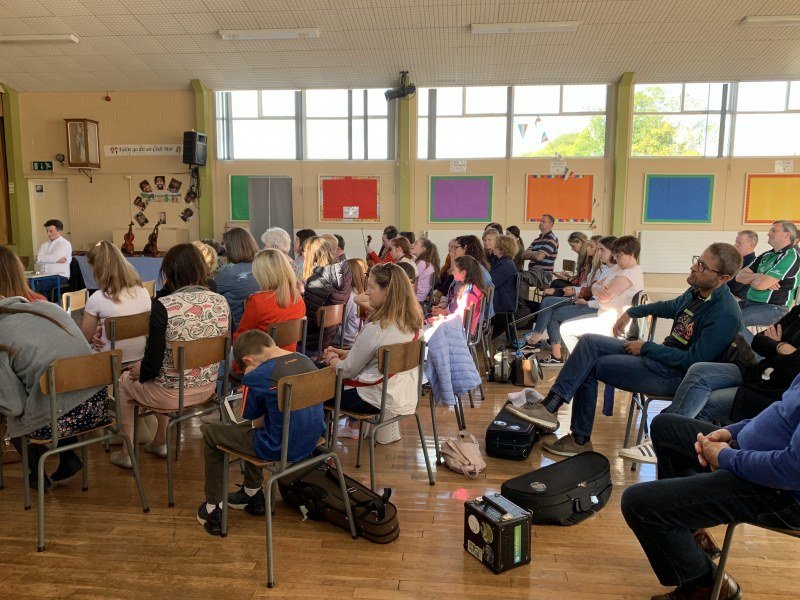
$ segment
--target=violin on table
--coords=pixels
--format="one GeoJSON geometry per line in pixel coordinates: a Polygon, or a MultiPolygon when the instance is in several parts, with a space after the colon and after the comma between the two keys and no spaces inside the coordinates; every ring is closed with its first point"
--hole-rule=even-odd
{"type": "Polygon", "coordinates": [[[121,247],[122,253],[126,255],[132,255],[134,251],[134,244],[133,244],[135,237],[133,231],[134,222],[130,221],[128,232],[124,236],[124,241],[121,247]]]}
{"type": "Polygon", "coordinates": [[[164,223],[159,219],[152,233],[148,237],[148,241],[144,248],[142,252],[143,256],[154,257],[159,255],[157,244],[160,224],[164,223]]]}

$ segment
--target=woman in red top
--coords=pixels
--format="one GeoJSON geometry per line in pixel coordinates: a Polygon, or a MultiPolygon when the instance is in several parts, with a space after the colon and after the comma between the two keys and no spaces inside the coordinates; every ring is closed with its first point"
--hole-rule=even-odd
{"type": "MultiPolygon", "coordinates": [[[[268,333],[270,325],[304,317],[307,313],[304,301],[297,289],[296,277],[286,255],[276,249],[263,249],[256,254],[252,264],[252,271],[261,291],[249,296],[245,303],[244,312],[234,336],[234,340],[243,332],[257,328],[268,333]]],[[[294,344],[281,347],[285,350],[292,352],[296,351],[294,344]]]]}
{"type": "Polygon", "coordinates": [[[27,282],[24,271],[24,267],[18,256],[5,246],[0,246],[0,297],[6,297],[21,296],[31,302],[36,301],[47,301],[44,296],[31,290],[27,282]]]}

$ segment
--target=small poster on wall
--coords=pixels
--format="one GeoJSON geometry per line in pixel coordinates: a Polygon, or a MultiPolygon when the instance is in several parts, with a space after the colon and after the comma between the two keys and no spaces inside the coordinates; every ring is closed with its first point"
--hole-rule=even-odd
{"type": "Polygon", "coordinates": [[[359,206],[343,206],[343,219],[359,219],[359,206]]]}

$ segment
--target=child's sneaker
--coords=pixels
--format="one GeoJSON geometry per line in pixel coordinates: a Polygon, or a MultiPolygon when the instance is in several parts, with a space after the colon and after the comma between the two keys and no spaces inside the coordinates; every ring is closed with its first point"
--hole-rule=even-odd
{"type": "Polygon", "coordinates": [[[207,503],[203,502],[198,509],[197,514],[197,520],[206,530],[210,535],[221,536],[221,524],[222,512],[220,506],[215,506],[211,512],[208,512],[207,507],[207,503]]]}
{"type": "Polygon", "coordinates": [[[259,489],[253,496],[249,496],[244,489],[244,485],[240,485],[238,491],[228,494],[228,506],[234,509],[243,510],[249,514],[256,516],[263,516],[265,513],[265,497],[262,489],[259,489]]]}

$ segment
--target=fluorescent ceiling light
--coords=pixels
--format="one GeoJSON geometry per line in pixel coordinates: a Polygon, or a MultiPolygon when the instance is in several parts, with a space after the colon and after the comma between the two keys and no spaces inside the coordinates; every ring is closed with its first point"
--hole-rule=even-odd
{"type": "Polygon", "coordinates": [[[563,21],[561,22],[539,22],[517,23],[497,23],[471,24],[470,28],[472,34],[497,34],[520,33],[576,32],[580,21],[563,21]]]}
{"type": "Polygon", "coordinates": [[[222,39],[231,41],[238,40],[268,40],[291,39],[304,39],[319,38],[320,32],[319,28],[301,28],[297,29],[268,29],[246,30],[219,30],[219,34],[222,39]]]}
{"type": "Polygon", "coordinates": [[[800,15],[778,15],[774,16],[747,16],[742,20],[741,25],[745,27],[774,26],[800,26],[800,15]]]}
{"type": "Polygon", "coordinates": [[[0,36],[0,43],[60,43],[64,42],[77,43],[81,40],[79,37],[73,34],[57,34],[53,35],[4,35],[0,36]]]}

